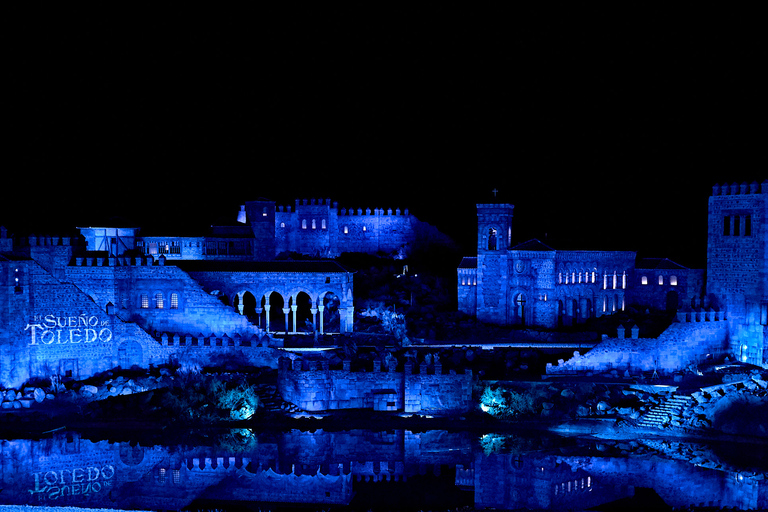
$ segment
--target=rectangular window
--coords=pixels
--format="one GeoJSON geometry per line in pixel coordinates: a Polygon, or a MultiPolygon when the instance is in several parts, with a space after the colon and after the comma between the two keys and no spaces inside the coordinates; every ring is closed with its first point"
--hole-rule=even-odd
{"type": "Polygon", "coordinates": [[[745,215],[744,220],[744,236],[751,236],[751,215],[745,215]]]}
{"type": "Polygon", "coordinates": [[[724,216],[723,221],[723,236],[730,236],[731,232],[730,227],[731,229],[731,220],[730,216],[724,216]]]}
{"type": "Polygon", "coordinates": [[[734,216],[733,219],[733,235],[735,236],[739,236],[740,234],[740,217],[738,216],[734,216]]]}

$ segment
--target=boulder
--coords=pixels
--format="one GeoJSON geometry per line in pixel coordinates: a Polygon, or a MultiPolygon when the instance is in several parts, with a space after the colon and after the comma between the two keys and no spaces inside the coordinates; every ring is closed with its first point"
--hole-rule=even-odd
{"type": "Polygon", "coordinates": [[[570,389],[566,389],[568,388],[564,389],[563,389],[560,394],[562,398],[567,398],[569,399],[574,397],[575,395],[575,393],[570,389]]]}
{"type": "Polygon", "coordinates": [[[83,385],[80,389],[80,393],[85,396],[90,396],[94,395],[98,393],[98,389],[96,386],[90,385],[83,385]]]}
{"type": "Polygon", "coordinates": [[[0,406],[3,409],[12,409],[13,407],[13,402],[9,401],[4,401],[0,406]]]}
{"type": "Polygon", "coordinates": [[[5,391],[7,392],[4,399],[9,402],[13,402],[16,398],[16,393],[13,389],[5,391]]]}
{"type": "Polygon", "coordinates": [[[606,411],[610,409],[611,405],[606,402],[601,400],[597,405],[597,410],[600,411],[606,411]]]}
{"type": "Polygon", "coordinates": [[[33,397],[36,402],[39,403],[43,402],[46,398],[46,394],[44,390],[40,388],[35,388],[33,392],[33,397]]]}

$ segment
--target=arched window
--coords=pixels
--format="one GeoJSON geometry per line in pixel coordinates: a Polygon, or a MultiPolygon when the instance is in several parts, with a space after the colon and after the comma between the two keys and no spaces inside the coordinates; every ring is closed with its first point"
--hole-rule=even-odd
{"type": "Polygon", "coordinates": [[[343,229],[344,234],[348,234],[348,226],[345,225],[343,229]]]}
{"type": "Polygon", "coordinates": [[[321,222],[321,229],[326,229],[326,219],[322,219],[321,222]]]}
{"type": "Polygon", "coordinates": [[[645,275],[641,277],[641,284],[643,285],[647,285],[648,283],[648,279],[645,275]]]}
{"type": "Polygon", "coordinates": [[[311,224],[313,230],[316,229],[316,220],[314,219],[312,219],[311,224]]]}
{"type": "Polygon", "coordinates": [[[173,309],[178,309],[179,304],[179,300],[178,294],[174,292],[170,296],[170,308],[173,309]]]}
{"type": "Polygon", "coordinates": [[[265,207],[264,206],[262,215],[265,217],[268,215],[267,212],[267,207],[265,207]]]}
{"type": "Polygon", "coordinates": [[[365,232],[367,231],[367,228],[364,224],[362,227],[362,231],[365,232]]]}
{"type": "Polygon", "coordinates": [[[596,271],[592,271],[591,282],[594,284],[596,281],[596,271]]]}
{"type": "Polygon", "coordinates": [[[488,250],[496,250],[497,248],[497,230],[494,228],[490,228],[488,234],[488,250]]]}
{"type": "Polygon", "coordinates": [[[306,219],[302,219],[302,229],[307,229],[307,223],[306,219]]]}
{"type": "Polygon", "coordinates": [[[149,308],[149,299],[147,294],[141,294],[140,303],[141,301],[140,308],[145,309],[149,308]]]}
{"type": "Polygon", "coordinates": [[[615,289],[617,288],[617,273],[615,270],[613,274],[612,284],[612,288],[615,289]]]}
{"type": "Polygon", "coordinates": [[[677,276],[673,275],[671,276],[670,277],[670,285],[675,286],[677,286],[677,276]]]}
{"type": "Polygon", "coordinates": [[[280,226],[281,228],[285,228],[285,223],[283,222],[281,222],[280,226]]]}
{"type": "Polygon", "coordinates": [[[658,278],[658,283],[659,285],[663,285],[664,283],[664,279],[662,275],[659,275],[658,278]]]}
{"type": "Polygon", "coordinates": [[[155,307],[158,309],[163,309],[164,305],[164,301],[162,292],[157,292],[155,295],[155,307]]]}
{"type": "Polygon", "coordinates": [[[622,275],[622,289],[626,289],[626,285],[627,277],[626,271],[624,271],[622,275]]]}

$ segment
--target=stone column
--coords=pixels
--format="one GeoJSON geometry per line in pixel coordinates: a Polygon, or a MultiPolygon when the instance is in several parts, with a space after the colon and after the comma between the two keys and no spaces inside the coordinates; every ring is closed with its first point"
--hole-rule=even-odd
{"type": "Polygon", "coordinates": [[[324,334],[324,317],[323,319],[324,305],[320,305],[316,308],[319,312],[319,330],[320,334],[324,334]]]}
{"type": "MultiPolygon", "coordinates": [[[[291,310],[290,308],[282,308],[282,312],[284,313],[285,317],[285,328],[287,334],[289,330],[289,316],[288,316],[291,310]]],[[[294,318],[295,320],[295,316],[294,314],[294,318]]]]}
{"type": "Polygon", "coordinates": [[[264,312],[263,308],[257,308],[255,309],[256,315],[256,323],[257,327],[261,327],[261,321],[260,323],[262,313],[264,312]]]}
{"type": "Polygon", "coordinates": [[[316,308],[311,308],[310,311],[312,315],[312,321],[313,329],[317,330],[317,315],[318,309],[316,308]]]}
{"type": "Polygon", "coordinates": [[[265,313],[266,311],[265,318],[265,331],[269,333],[270,323],[270,305],[268,302],[264,307],[265,313]]]}
{"type": "Polygon", "coordinates": [[[238,292],[237,295],[238,301],[238,305],[237,307],[240,315],[243,315],[244,311],[243,296],[245,295],[241,292],[238,292]]]}
{"type": "Polygon", "coordinates": [[[292,315],[292,332],[297,332],[297,312],[298,306],[295,304],[290,306],[290,308],[293,314],[292,315]]]}

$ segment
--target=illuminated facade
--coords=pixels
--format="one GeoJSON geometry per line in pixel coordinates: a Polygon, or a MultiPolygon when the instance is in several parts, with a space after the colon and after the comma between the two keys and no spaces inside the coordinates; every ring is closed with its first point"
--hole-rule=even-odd
{"type": "Polygon", "coordinates": [[[623,310],[628,303],[628,290],[634,277],[635,253],[626,251],[558,251],[535,239],[511,247],[513,206],[508,204],[477,204],[478,224],[477,257],[463,259],[458,271],[458,284],[459,310],[472,315],[485,322],[506,325],[534,325],[552,328],[580,324],[590,318],[623,310]]]}
{"type": "Polygon", "coordinates": [[[341,209],[330,199],[296,200],[295,206],[277,206],[274,201],[262,200],[245,202],[232,225],[213,225],[207,233],[194,236],[183,236],[175,234],[145,232],[137,227],[79,227],[90,251],[103,251],[115,256],[134,250],[148,256],[179,260],[268,261],[283,253],[293,252],[320,257],[335,257],[345,252],[380,254],[401,258],[417,247],[436,243],[451,244],[451,240],[432,226],[419,220],[407,210],[361,209],[341,209]]]}
{"type": "Polygon", "coordinates": [[[62,237],[30,237],[24,240],[11,240],[3,229],[0,249],[0,387],[15,387],[32,377],[60,376],[81,379],[118,366],[126,368],[136,365],[143,368],[174,360],[184,365],[203,366],[210,357],[228,356],[260,365],[277,366],[270,348],[282,344],[271,333],[345,333],[353,330],[353,274],[332,261],[188,261],[168,262],[163,254],[156,258],[129,252],[125,233],[112,232],[119,241],[110,245],[123,251],[87,251],[80,241],[62,237]]]}

